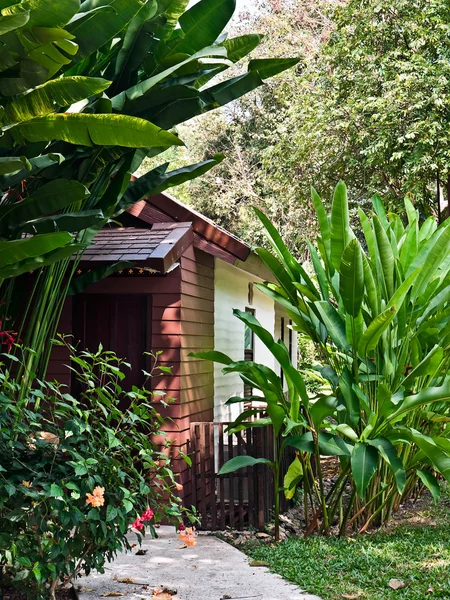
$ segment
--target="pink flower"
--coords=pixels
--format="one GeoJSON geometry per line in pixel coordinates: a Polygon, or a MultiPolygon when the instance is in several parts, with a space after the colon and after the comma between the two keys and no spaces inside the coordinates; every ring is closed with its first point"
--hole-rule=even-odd
{"type": "Polygon", "coordinates": [[[141,519],[141,517],[139,517],[130,525],[131,529],[136,529],[134,530],[142,531],[143,528],[144,530],[144,524],[141,519]]]}
{"type": "Polygon", "coordinates": [[[143,513],[140,518],[140,520],[145,521],[149,521],[153,518],[154,514],[151,508],[147,508],[143,513]]]}

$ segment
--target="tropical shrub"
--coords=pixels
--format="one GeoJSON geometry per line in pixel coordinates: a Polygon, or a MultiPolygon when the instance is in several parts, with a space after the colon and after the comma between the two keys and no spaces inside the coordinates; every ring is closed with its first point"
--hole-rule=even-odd
{"type": "MultiPolygon", "coordinates": [[[[350,225],[346,186],[341,181],[336,188],[330,215],[326,213],[320,198],[313,189],[312,196],[321,232],[317,239],[317,248],[309,244],[313,272],[311,276],[287,249],[277,231],[260,211],[256,211],[264,226],[273,250],[257,249],[258,254],[273,274],[276,283],[257,284],[258,288],[286,309],[295,329],[314,342],[322,366],[314,368],[327,389],[308,395],[302,375],[291,364],[287,348],[282,341],[276,342],[251,314],[234,312],[259,337],[279,362],[288,386],[288,394],[284,396],[280,377],[263,365],[234,361],[219,353],[202,353],[203,357],[225,364],[224,372],[237,371],[246,382],[261,392],[267,404],[267,420],[248,423],[244,412],[234,425],[243,428],[271,424],[284,438],[278,449],[278,458],[287,446],[296,447],[298,454],[285,479],[286,492],[290,493],[302,480],[307,531],[319,530],[325,533],[337,522],[342,535],[350,523],[364,530],[371,524],[384,523],[402,500],[411,495],[419,478],[435,499],[439,499],[439,485],[434,473],[439,473],[450,482],[450,438],[446,424],[450,419],[450,380],[448,376],[450,331],[450,219],[438,226],[432,217],[420,225],[419,216],[409,199],[405,199],[406,223],[398,214],[386,213],[379,197],[373,197],[373,212],[368,216],[360,209],[361,232],[355,232],[350,225]],[[339,456],[339,474],[329,490],[325,489],[321,461],[322,456],[339,456]],[[308,502],[313,509],[310,519],[307,510],[308,502]]],[[[281,474],[274,463],[278,487],[281,474]]],[[[237,463],[224,468],[245,466],[237,463]]]]}
{"type": "MultiPolygon", "coordinates": [[[[82,391],[77,399],[65,392],[63,387],[56,383],[44,382],[30,392],[26,399],[19,400],[20,387],[3,367],[0,372],[0,566],[5,572],[5,579],[32,598],[53,598],[57,588],[75,577],[82,571],[99,570],[121,550],[130,548],[126,535],[132,528],[141,537],[145,526],[155,535],[153,524],[165,517],[176,523],[180,521],[181,501],[177,496],[177,485],[166,452],[170,444],[155,445],[153,435],[164,440],[163,421],[153,402],[152,393],[144,388],[125,392],[121,386],[128,365],[110,352],[74,353],[71,347],[73,368],[82,391]]],[[[157,366],[152,375],[159,375],[157,366]]]]}
{"type": "MultiPolygon", "coordinates": [[[[169,172],[167,161],[153,168],[137,181],[129,181],[145,157],[157,157],[170,147],[184,144],[175,133],[167,131],[181,122],[225,104],[262,85],[264,80],[296,63],[296,59],[261,59],[250,61],[246,73],[226,79],[223,72],[254,50],[261,38],[255,34],[226,39],[222,32],[235,11],[235,0],[202,0],[187,10],[188,1],[154,0],[83,0],[39,0],[7,1],[1,4],[0,23],[0,101],[2,108],[2,135],[0,147],[0,302],[3,330],[20,330],[25,347],[32,349],[18,372],[25,396],[35,375],[44,376],[60,314],[78,260],[99,229],[146,195],[155,194],[204,173],[224,158],[220,155],[169,172]],[[15,300],[24,296],[21,284],[11,278],[44,266],[29,298],[28,310],[15,300]],[[220,74],[220,83],[211,81],[220,74]]],[[[85,285],[125,266],[122,262],[91,274],[85,285]]]]}

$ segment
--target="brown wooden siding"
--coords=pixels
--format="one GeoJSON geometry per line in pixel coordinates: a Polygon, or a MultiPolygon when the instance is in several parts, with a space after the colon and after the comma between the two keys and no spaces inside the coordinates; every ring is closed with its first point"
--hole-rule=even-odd
{"type": "MultiPolygon", "coordinates": [[[[209,421],[213,420],[214,390],[213,363],[193,359],[187,356],[190,352],[214,348],[214,257],[190,247],[181,258],[180,266],[164,277],[153,277],[126,279],[111,277],[96,283],[83,293],[88,294],[148,294],[151,298],[151,346],[148,350],[164,352],[159,356],[159,364],[172,367],[172,375],[153,379],[153,389],[166,392],[166,397],[174,398],[174,402],[165,407],[155,398],[161,416],[168,418],[165,429],[170,440],[174,442],[169,454],[174,459],[180,449],[189,453],[190,422],[209,421]]],[[[70,373],[64,365],[68,363],[68,355],[55,347],[49,370],[50,376],[70,385],[70,373]]],[[[185,461],[175,459],[173,465],[174,471],[179,474],[177,479],[186,487],[181,494],[187,507],[191,501],[190,471],[185,461]]],[[[72,333],[72,300],[68,298],[59,329],[61,333],[72,333]]]]}
{"type": "MultiPolygon", "coordinates": [[[[197,352],[214,348],[214,257],[198,249],[190,248],[184,254],[181,259],[181,336],[180,365],[181,383],[180,396],[181,402],[176,411],[178,424],[185,426],[196,421],[212,421],[213,417],[214,397],[214,374],[213,363],[192,358],[187,355],[191,352],[197,352]]],[[[184,501],[187,506],[192,500],[192,491],[189,471],[185,470],[180,476],[184,487],[184,501]]],[[[181,435],[187,440],[189,436],[189,428],[181,435]]]]}

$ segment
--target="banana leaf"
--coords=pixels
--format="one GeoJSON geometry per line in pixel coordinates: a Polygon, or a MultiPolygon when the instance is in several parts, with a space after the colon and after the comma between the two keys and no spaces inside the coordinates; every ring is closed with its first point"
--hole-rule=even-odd
{"type": "Polygon", "coordinates": [[[175,145],[183,145],[182,141],[175,135],[159,128],[151,123],[142,119],[122,115],[104,114],[97,115],[81,113],[57,114],[40,117],[13,126],[7,131],[17,143],[22,143],[26,140],[33,142],[56,140],[62,140],[74,144],[88,146],[97,145],[134,147],[169,147],[175,145]]]}

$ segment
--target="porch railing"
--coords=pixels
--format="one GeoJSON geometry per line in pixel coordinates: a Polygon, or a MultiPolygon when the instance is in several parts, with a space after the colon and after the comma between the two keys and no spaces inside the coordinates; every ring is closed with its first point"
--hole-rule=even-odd
{"type": "MultiPolygon", "coordinates": [[[[246,455],[274,460],[274,433],[272,427],[256,428],[228,435],[224,430],[229,423],[200,422],[191,424],[190,433],[190,454],[192,461],[191,473],[192,493],[192,503],[196,508],[200,516],[202,529],[214,530],[224,530],[227,526],[241,530],[249,526],[262,530],[272,516],[274,502],[273,473],[266,465],[257,465],[220,476],[218,472],[224,463],[235,456],[246,455]]],[[[284,455],[282,472],[286,471],[288,465],[294,456],[289,452],[284,455]]],[[[285,509],[288,503],[281,494],[281,509],[285,509]]]]}

